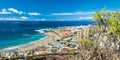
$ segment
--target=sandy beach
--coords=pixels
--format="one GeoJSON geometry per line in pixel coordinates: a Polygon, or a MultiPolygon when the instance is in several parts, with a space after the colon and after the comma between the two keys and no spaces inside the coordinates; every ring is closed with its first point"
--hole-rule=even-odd
{"type": "Polygon", "coordinates": [[[55,39],[59,39],[61,38],[54,33],[52,32],[45,32],[44,35],[45,33],[46,37],[42,39],[36,41],[32,43],[26,44],[19,47],[18,46],[18,51],[26,51],[31,50],[37,47],[37,46],[48,45],[48,43],[51,43],[55,41],[55,39]]]}

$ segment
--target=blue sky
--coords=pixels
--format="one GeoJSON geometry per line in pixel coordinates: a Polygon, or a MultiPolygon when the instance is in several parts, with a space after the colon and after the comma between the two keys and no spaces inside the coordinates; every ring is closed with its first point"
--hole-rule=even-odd
{"type": "Polygon", "coordinates": [[[0,0],[0,20],[13,20],[28,21],[30,20],[37,21],[41,20],[39,21],[73,21],[78,20],[76,21],[81,20],[91,20],[92,16],[95,12],[96,11],[98,11],[105,7],[110,11],[112,11],[119,10],[120,8],[120,0],[0,0]]]}

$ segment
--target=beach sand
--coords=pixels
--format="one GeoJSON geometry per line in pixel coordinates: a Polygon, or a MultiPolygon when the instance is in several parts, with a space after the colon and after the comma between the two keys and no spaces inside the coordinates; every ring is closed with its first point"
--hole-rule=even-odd
{"type": "Polygon", "coordinates": [[[37,47],[38,46],[48,45],[48,43],[52,43],[56,40],[54,39],[59,39],[61,38],[54,33],[52,32],[45,32],[44,35],[45,33],[46,37],[42,39],[36,41],[32,43],[26,44],[28,45],[23,45],[19,47],[18,51],[28,51],[33,49],[37,47]]]}

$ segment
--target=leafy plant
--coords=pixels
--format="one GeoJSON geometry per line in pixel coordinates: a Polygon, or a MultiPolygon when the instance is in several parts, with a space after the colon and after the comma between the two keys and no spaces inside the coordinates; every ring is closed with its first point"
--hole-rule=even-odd
{"type": "Polygon", "coordinates": [[[103,10],[98,12],[98,10],[93,16],[94,21],[95,20],[99,30],[98,33],[99,33],[98,37],[96,41],[98,42],[99,40],[99,36],[100,38],[101,33],[107,33],[111,39],[114,43],[115,46],[116,41],[119,40],[120,40],[120,11],[109,12],[104,8],[103,10]]]}
{"type": "Polygon", "coordinates": [[[75,51],[74,50],[70,50],[69,53],[70,55],[74,55],[75,53],[75,51]]]}
{"type": "Polygon", "coordinates": [[[92,43],[90,39],[82,39],[84,40],[80,40],[81,47],[85,49],[88,49],[91,45],[92,47],[92,43]]]}

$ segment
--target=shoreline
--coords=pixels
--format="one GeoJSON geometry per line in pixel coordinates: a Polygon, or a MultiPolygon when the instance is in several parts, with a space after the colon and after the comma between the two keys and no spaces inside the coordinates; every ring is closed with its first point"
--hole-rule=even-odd
{"type": "MultiPolygon", "coordinates": [[[[24,48],[23,49],[26,47],[32,47],[32,45],[36,46],[37,47],[38,46],[45,45],[45,44],[52,43],[54,39],[52,38],[49,39],[53,39],[49,41],[48,37],[49,37],[49,34],[47,33],[53,33],[51,34],[50,35],[57,35],[52,32],[44,32],[43,34],[46,36],[35,41],[27,42],[29,43],[22,44],[15,46],[8,47],[6,48],[0,49],[0,51],[9,51],[16,50],[20,50],[20,48],[24,48]],[[47,40],[47,43],[46,42],[47,40]]],[[[66,26],[62,27],[58,27],[58,29],[72,27],[79,27],[77,26],[66,26]]],[[[82,26],[84,25],[79,25],[82,26]]],[[[59,36],[59,38],[60,38],[60,37],[59,36]]]]}
{"type": "Polygon", "coordinates": [[[47,36],[43,38],[35,41],[33,43],[29,43],[32,45],[26,45],[29,47],[27,47],[24,45],[20,47],[19,47],[18,51],[26,51],[31,50],[39,46],[48,45],[48,43],[53,43],[54,41],[53,35],[54,37],[56,34],[52,32],[45,32],[44,34],[47,36]]]}
{"type": "Polygon", "coordinates": [[[1,49],[0,51],[3,50],[12,50],[16,49],[20,47],[26,46],[30,44],[34,43],[40,40],[45,40],[43,39],[47,38],[47,36],[44,37],[39,39],[35,41],[33,41],[23,44],[18,45],[5,48],[1,49]]]}
{"type": "Polygon", "coordinates": [[[5,48],[1,49],[0,50],[1,51],[7,51],[19,49],[20,47],[24,47],[37,42],[40,40],[43,40],[47,38],[48,37],[45,33],[45,37],[39,39],[35,41],[28,42],[28,43],[18,45],[5,48]]]}
{"type": "Polygon", "coordinates": [[[45,33],[45,37],[39,39],[35,41],[34,41],[24,44],[16,46],[5,48],[0,50],[1,51],[15,51],[13,50],[22,51],[26,51],[36,48],[38,46],[47,45],[49,43],[55,42],[54,41],[53,35],[57,35],[51,32],[45,32],[44,35],[45,33]]]}
{"type": "MultiPolygon", "coordinates": [[[[17,49],[18,51],[19,48],[28,46],[39,42],[47,39],[48,38],[48,34],[46,32],[42,33],[46,36],[35,41],[33,41],[23,44],[18,45],[5,48],[1,49],[0,50],[1,51],[5,51],[16,50],[17,49]]],[[[56,28],[59,29],[71,27],[79,27],[77,26],[65,26],[64,27],[60,27],[56,28]]],[[[84,25],[79,25],[82,26],[84,25]]],[[[40,30],[41,30],[41,29],[40,28],[40,30]]],[[[39,33],[40,33],[40,32],[39,31],[39,33]]],[[[51,35],[52,35],[52,34],[51,33],[51,35]]],[[[49,43],[50,43],[50,42],[49,41],[49,43]]],[[[42,45],[42,44],[41,43],[41,45],[42,45]]]]}

